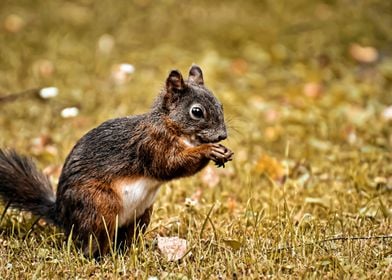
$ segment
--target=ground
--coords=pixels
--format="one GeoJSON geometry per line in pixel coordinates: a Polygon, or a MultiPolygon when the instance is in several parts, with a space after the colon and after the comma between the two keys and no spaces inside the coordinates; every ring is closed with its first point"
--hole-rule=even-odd
{"type": "Polygon", "coordinates": [[[144,237],[124,254],[113,253],[98,262],[84,258],[59,231],[41,221],[30,230],[35,218],[13,209],[8,210],[1,222],[0,243],[0,278],[11,279],[53,278],[102,279],[124,278],[213,279],[307,278],[314,279],[387,279],[392,273],[392,32],[392,2],[379,0],[357,1],[175,1],[93,1],[89,0],[67,1],[17,1],[3,0],[0,4],[0,97],[41,87],[57,87],[58,96],[46,99],[30,92],[20,97],[0,99],[0,147],[12,147],[33,158],[56,186],[62,163],[75,142],[86,132],[107,119],[147,111],[172,67],[186,73],[192,63],[198,63],[204,71],[206,84],[223,103],[230,138],[223,142],[235,152],[234,159],[221,170],[211,165],[199,175],[166,184],[159,193],[150,227],[144,237]],[[187,254],[177,261],[169,261],[158,247],[158,236],[167,237],[177,236],[187,241],[187,254]]]}

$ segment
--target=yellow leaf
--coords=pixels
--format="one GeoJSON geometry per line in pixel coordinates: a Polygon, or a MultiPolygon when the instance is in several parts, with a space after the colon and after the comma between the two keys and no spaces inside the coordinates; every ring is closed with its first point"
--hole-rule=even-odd
{"type": "Polygon", "coordinates": [[[256,165],[256,171],[262,174],[266,174],[274,180],[281,180],[285,174],[284,168],[282,164],[276,159],[267,155],[262,155],[258,161],[256,165]]]}

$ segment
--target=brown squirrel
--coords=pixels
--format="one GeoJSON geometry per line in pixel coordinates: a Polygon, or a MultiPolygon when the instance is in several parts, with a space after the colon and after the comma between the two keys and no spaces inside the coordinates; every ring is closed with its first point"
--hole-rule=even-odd
{"type": "Polygon", "coordinates": [[[207,165],[210,160],[214,161],[218,167],[231,160],[233,153],[218,142],[227,138],[222,105],[204,85],[202,70],[194,64],[189,71],[189,78],[185,82],[179,70],[170,71],[164,88],[158,96],[150,112],[145,114],[108,120],[90,131],[78,141],[66,159],[55,194],[47,177],[37,169],[32,160],[18,154],[12,150],[0,150],[0,198],[13,207],[28,211],[65,230],[66,234],[78,241],[85,255],[92,253],[94,256],[107,253],[116,234],[118,244],[125,244],[132,241],[135,234],[144,232],[149,223],[154,201],[161,185],[170,180],[195,174],[207,165]]]}

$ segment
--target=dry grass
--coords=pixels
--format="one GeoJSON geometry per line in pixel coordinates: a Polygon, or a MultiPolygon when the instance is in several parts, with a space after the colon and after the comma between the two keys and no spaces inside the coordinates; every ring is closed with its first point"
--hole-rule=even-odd
{"type": "Polygon", "coordinates": [[[0,279],[60,278],[97,279],[133,278],[204,279],[292,278],[387,279],[392,273],[392,154],[392,122],[386,115],[386,108],[392,105],[392,66],[391,3],[387,1],[294,1],[290,4],[279,1],[224,1],[115,1],[6,1],[0,2],[0,95],[43,86],[57,86],[61,93],[49,101],[27,96],[10,102],[0,102],[0,147],[11,147],[34,157],[56,183],[63,160],[77,139],[90,129],[106,119],[146,111],[171,68],[187,69],[193,61],[204,68],[206,83],[223,102],[231,135],[225,144],[235,152],[235,159],[222,170],[212,168],[194,177],[166,184],[160,192],[148,233],[126,253],[107,256],[100,263],[86,259],[64,238],[58,229],[39,224],[28,232],[35,219],[27,214],[10,209],[2,220],[0,238],[0,279]],[[157,236],[179,236],[188,240],[189,252],[182,260],[169,263],[157,248],[156,240],[157,236]],[[130,80],[121,85],[110,77],[115,65],[127,62],[137,67],[130,80]],[[62,118],[60,112],[64,107],[79,107],[79,115],[73,118],[62,118]]]}

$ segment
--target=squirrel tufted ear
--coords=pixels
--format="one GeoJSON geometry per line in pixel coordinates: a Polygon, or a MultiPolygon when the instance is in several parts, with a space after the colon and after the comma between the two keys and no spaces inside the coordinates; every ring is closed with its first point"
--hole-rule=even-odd
{"type": "Polygon", "coordinates": [[[195,65],[192,65],[189,71],[189,76],[188,80],[191,82],[195,83],[199,85],[204,85],[203,75],[202,71],[200,67],[194,64],[195,65]]]}
{"type": "Polygon", "coordinates": [[[172,70],[169,75],[166,81],[166,89],[170,91],[174,89],[175,90],[181,90],[185,88],[185,84],[181,73],[177,70],[172,70]]]}

